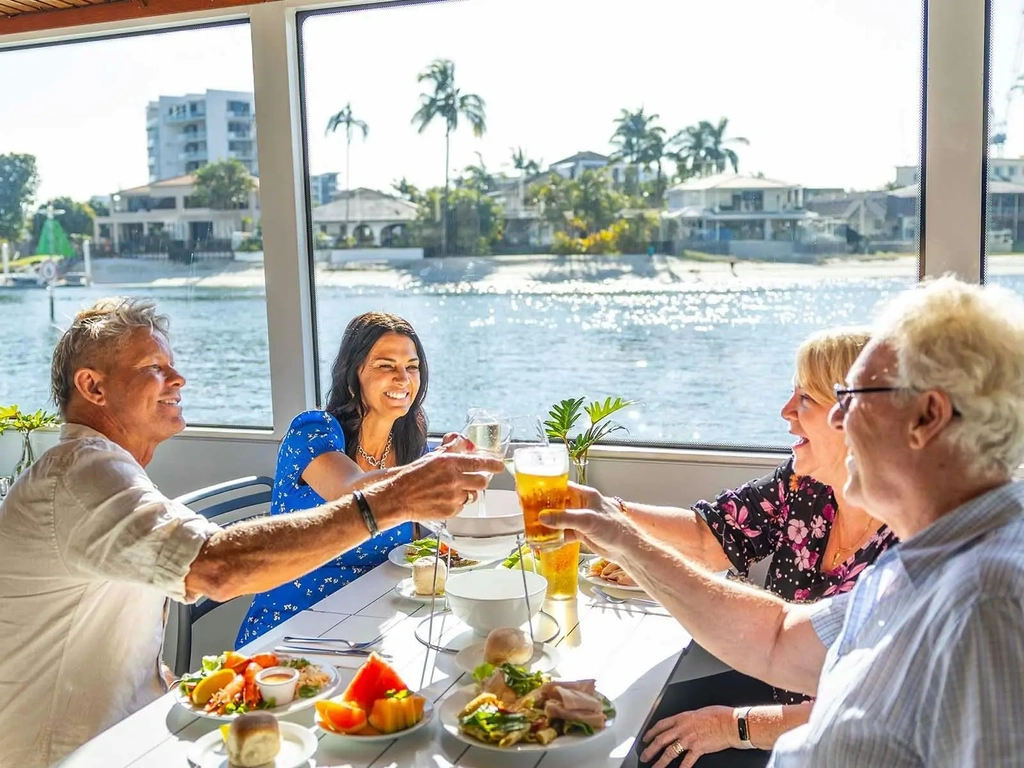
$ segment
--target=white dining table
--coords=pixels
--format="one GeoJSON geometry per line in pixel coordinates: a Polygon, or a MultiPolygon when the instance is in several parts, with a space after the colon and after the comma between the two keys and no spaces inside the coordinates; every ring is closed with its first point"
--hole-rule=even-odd
{"type": "MultiPolygon", "coordinates": [[[[250,654],[280,646],[285,635],[368,641],[384,633],[377,650],[387,655],[406,683],[435,703],[435,717],[427,727],[391,741],[363,744],[325,735],[317,728],[318,749],[309,762],[310,768],[474,768],[533,768],[543,761],[544,768],[620,768],[691,637],[663,608],[611,603],[592,594],[584,582],[576,600],[544,602],[544,610],[558,622],[558,633],[550,641],[561,657],[554,677],[565,680],[595,678],[597,689],[613,701],[617,713],[613,723],[596,737],[573,748],[524,753],[501,753],[467,744],[444,731],[437,715],[446,696],[473,681],[455,665],[454,655],[430,650],[416,636],[417,628],[430,614],[430,607],[399,596],[393,589],[410,572],[388,561],[270,631],[243,649],[250,654]]],[[[194,742],[221,724],[180,707],[170,692],[82,746],[61,763],[61,768],[87,766],[156,768],[189,765],[187,753],[194,742]]],[[[366,658],[303,655],[317,663],[334,665],[340,673],[340,693],[366,658]]],[[[451,615],[435,616],[434,637],[444,640],[466,632],[451,615]]],[[[311,707],[281,719],[313,728],[315,710],[311,707]]]]}

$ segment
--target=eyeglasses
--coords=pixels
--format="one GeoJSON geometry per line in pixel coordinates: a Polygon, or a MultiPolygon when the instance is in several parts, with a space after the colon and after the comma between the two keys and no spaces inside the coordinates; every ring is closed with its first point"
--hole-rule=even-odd
{"type": "MultiPolygon", "coordinates": [[[[891,386],[883,387],[875,387],[847,388],[835,383],[833,390],[841,412],[847,413],[854,394],[896,392],[905,390],[908,388],[891,386]]],[[[954,407],[952,409],[952,417],[961,417],[960,411],[954,407]]]]}
{"type": "Polygon", "coordinates": [[[875,387],[847,388],[835,383],[833,389],[837,402],[842,413],[847,413],[854,394],[894,392],[900,391],[905,388],[897,387],[875,387]]]}

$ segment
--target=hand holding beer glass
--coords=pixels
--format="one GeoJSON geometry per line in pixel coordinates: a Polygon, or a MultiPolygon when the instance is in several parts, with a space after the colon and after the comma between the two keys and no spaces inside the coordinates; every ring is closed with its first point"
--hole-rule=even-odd
{"type": "Polygon", "coordinates": [[[516,449],[513,454],[516,489],[523,512],[526,543],[532,548],[542,550],[560,548],[564,542],[563,530],[548,527],[540,523],[539,517],[543,511],[552,510],[560,511],[565,510],[568,497],[569,458],[566,446],[562,443],[530,446],[516,449]]]}

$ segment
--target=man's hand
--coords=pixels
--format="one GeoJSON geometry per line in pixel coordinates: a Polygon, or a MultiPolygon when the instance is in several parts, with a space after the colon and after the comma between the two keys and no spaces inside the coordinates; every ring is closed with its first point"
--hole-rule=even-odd
{"type": "Polygon", "coordinates": [[[382,529],[407,521],[420,522],[449,518],[458,513],[466,503],[474,499],[487,485],[491,475],[502,472],[505,466],[501,460],[481,455],[460,454],[448,451],[433,452],[402,468],[399,472],[384,480],[364,487],[363,492],[382,529]]]}
{"type": "Polygon", "coordinates": [[[566,510],[562,512],[550,511],[541,514],[540,519],[543,524],[566,530],[566,541],[579,540],[595,553],[613,560],[630,548],[630,542],[641,536],[639,529],[622,513],[616,500],[603,496],[593,488],[570,483],[566,510]]]}

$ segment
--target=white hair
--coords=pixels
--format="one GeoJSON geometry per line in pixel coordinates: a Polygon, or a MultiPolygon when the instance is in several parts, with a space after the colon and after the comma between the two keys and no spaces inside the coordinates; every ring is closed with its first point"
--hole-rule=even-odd
{"type": "Polygon", "coordinates": [[[962,453],[966,470],[985,475],[1010,476],[1024,457],[1024,301],[1015,293],[1000,286],[967,284],[950,275],[925,282],[895,297],[881,313],[871,337],[877,341],[887,343],[896,353],[899,379],[895,385],[919,391],[938,390],[946,393],[961,416],[952,420],[943,435],[962,453]]]}

